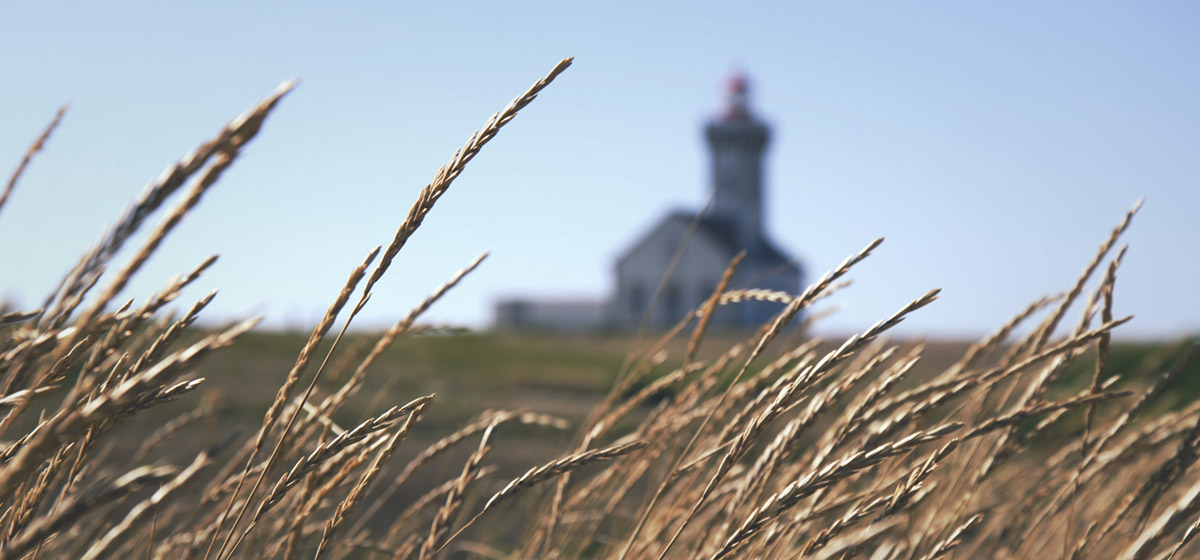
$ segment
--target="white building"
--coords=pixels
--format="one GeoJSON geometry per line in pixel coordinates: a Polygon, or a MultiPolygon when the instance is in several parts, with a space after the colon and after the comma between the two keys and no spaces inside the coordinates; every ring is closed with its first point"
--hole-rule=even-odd
{"type": "MultiPolygon", "coordinates": [[[[558,330],[634,330],[645,321],[650,328],[661,329],[673,325],[712,294],[729,263],[740,250],[747,252],[731,283],[731,288],[762,288],[796,293],[801,287],[801,268],[771,241],[764,228],[763,158],[770,136],[768,126],[753,114],[748,103],[748,82],[742,76],[732,78],[725,109],[705,127],[712,163],[711,203],[704,214],[676,212],[665,217],[621,255],[616,264],[616,292],[610,301],[545,302],[533,300],[507,300],[497,303],[496,326],[500,328],[558,330]],[[678,255],[672,274],[663,280],[678,255]]],[[[725,306],[713,317],[712,327],[719,329],[757,328],[780,310],[780,303],[756,302],[725,306]]]]}

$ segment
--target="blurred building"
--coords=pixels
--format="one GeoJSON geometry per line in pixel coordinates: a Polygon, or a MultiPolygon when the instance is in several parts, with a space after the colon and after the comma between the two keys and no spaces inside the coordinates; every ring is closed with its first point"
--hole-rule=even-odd
{"type": "Polygon", "coordinates": [[[511,330],[570,332],[586,332],[604,330],[615,330],[619,328],[611,321],[608,302],[596,299],[558,300],[509,298],[498,301],[495,308],[495,326],[500,329],[511,330]]]}
{"type": "MultiPolygon", "coordinates": [[[[761,288],[795,293],[801,288],[801,267],[772,242],[764,227],[763,157],[770,138],[770,128],[751,111],[748,82],[743,76],[732,77],[724,110],[704,128],[711,155],[711,199],[704,213],[676,212],[667,215],[623,253],[616,263],[616,291],[610,301],[574,301],[502,300],[496,306],[496,327],[510,329],[575,330],[634,330],[644,322],[653,330],[672,326],[711,296],[730,261],[741,251],[747,252],[731,283],[731,288],[761,288]]],[[[770,319],[780,308],[780,303],[754,302],[722,307],[713,317],[712,327],[720,329],[756,328],[770,319]]]]}

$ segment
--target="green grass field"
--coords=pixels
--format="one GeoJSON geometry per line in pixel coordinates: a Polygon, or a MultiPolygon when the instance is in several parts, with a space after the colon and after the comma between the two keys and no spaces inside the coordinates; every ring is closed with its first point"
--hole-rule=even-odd
{"type": "MultiPolygon", "coordinates": [[[[398,339],[371,367],[364,389],[333,418],[348,424],[419,396],[436,393],[437,397],[414,434],[445,434],[462,426],[487,409],[528,410],[557,415],[572,422],[575,429],[611,388],[629,353],[645,348],[652,338],[637,339],[630,335],[548,335],[480,332],[459,334],[421,335],[398,339]]],[[[182,405],[199,404],[204,398],[220,403],[221,416],[228,420],[227,428],[260,420],[307,339],[308,334],[258,330],[245,335],[240,343],[210,358],[195,374],[207,378],[202,388],[182,405]]],[[[1187,340],[1155,342],[1117,342],[1111,347],[1110,370],[1122,378],[1118,387],[1145,387],[1157,370],[1176,359],[1187,349],[1187,340]]],[[[921,344],[926,348],[905,385],[915,385],[942,371],[961,358],[971,344],[964,341],[899,341],[895,343],[905,348],[921,344]]],[[[341,342],[345,355],[333,357],[331,369],[317,389],[318,399],[337,389],[351,368],[375,341],[379,334],[353,333],[341,342]]],[[[1173,383],[1162,407],[1179,407],[1200,397],[1200,363],[1193,364],[1173,383]]],[[[1079,360],[1063,376],[1058,392],[1063,394],[1084,389],[1091,374],[1087,360],[1079,360]]],[[[521,440],[543,447],[564,440],[563,433],[552,430],[525,428],[521,440]]],[[[665,348],[676,359],[666,361],[640,383],[641,387],[679,366],[678,359],[686,341],[678,339],[665,348]]],[[[728,334],[711,339],[700,355],[710,359],[742,338],[728,334]]],[[[824,352],[834,349],[831,342],[818,348],[824,352]]],[[[220,431],[214,424],[206,429],[220,431]]]]}

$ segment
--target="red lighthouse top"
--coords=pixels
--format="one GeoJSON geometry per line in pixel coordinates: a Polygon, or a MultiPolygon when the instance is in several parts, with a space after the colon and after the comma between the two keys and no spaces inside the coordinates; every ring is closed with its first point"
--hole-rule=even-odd
{"type": "Polygon", "coordinates": [[[749,82],[745,75],[739,71],[730,76],[728,81],[727,98],[726,106],[722,115],[722,120],[729,121],[738,121],[751,120],[751,116],[748,105],[748,100],[749,82]]]}

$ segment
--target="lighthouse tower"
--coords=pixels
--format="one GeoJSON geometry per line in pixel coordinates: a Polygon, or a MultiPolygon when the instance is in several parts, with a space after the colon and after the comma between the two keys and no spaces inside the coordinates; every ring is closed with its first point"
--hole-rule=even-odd
{"type": "Polygon", "coordinates": [[[753,250],[765,241],[763,222],[763,158],[769,137],[769,128],[754,116],[749,107],[749,83],[743,75],[734,75],[729,82],[726,105],[722,112],[706,126],[705,132],[711,153],[713,199],[707,215],[727,222],[732,229],[735,245],[740,249],[753,250]]]}

